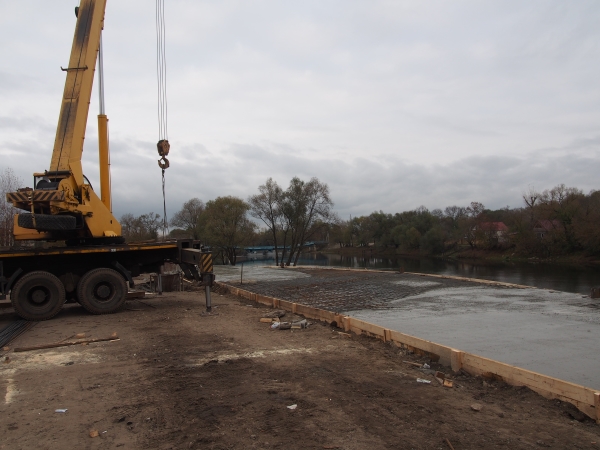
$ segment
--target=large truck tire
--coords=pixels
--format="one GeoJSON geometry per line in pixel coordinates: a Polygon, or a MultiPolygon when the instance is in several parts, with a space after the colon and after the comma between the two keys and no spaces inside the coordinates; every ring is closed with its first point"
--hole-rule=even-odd
{"type": "Polygon", "coordinates": [[[98,268],[88,272],[80,279],[77,289],[77,297],[80,304],[88,311],[94,314],[107,314],[115,312],[122,308],[126,300],[127,292],[127,286],[125,280],[120,273],[112,269],[104,268],[98,268]]]}
{"type": "Polygon", "coordinates": [[[59,279],[51,273],[43,271],[33,271],[25,275],[19,279],[11,291],[11,301],[16,313],[25,320],[38,321],[50,319],[56,315],[61,309],[65,301],[65,290],[63,285],[59,279]]]}
{"type": "Polygon", "coordinates": [[[72,230],[76,228],[76,219],[74,216],[66,215],[35,214],[35,225],[34,222],[34,214],[18,214],[18,225],[23,228],[34,229],[41,231],[51,231],[72,230]]]}

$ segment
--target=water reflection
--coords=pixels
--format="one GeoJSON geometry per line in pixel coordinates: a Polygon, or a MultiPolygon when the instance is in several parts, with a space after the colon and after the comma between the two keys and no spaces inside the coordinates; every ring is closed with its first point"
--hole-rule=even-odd
{"type": "MultiPolygon", "coordinates": [[[[371,256],[369,250],[365,250],[364,256],[344,256],[336,254],[310,253],[302,254],[298,261],[298,265],[335,266],[340,267],[367,268],[385,270],[396,270],[403,267],[405,271],[449,275],[492,280],[538,287],[567,292],[578,293],[589,295],[591,288],[600,285],[600,269],[596,267],[582,266],[572,266],[537,263],[500,263],[486,264],[467,262],[448,261],[435,258],[412,258],[408,257],[388,258],[375,258],[371,256]]],[[[245,264],[274,264],[274,259],[257,261],[246,261],[245,264]]]]}

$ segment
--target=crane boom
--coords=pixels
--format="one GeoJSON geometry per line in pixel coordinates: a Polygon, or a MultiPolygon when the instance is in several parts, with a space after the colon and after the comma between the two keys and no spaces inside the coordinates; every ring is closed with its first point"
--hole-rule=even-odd
{"type": "Polygon", "coordinates": [[[103,28],[106,0],[82,0],[77,15],[77,21],[68,68],[61,69],[66,71],[65,86],[50,167],[50,171],[64,171],[71,170],[78,184],[83,184],[83,177],[81,167],[81,161],[87,121],[101,32],[103,28]]]}

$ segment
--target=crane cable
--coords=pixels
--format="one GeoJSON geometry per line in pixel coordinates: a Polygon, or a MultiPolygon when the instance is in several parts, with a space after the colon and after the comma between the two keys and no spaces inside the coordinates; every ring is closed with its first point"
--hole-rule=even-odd
{"type": "Polygon", "coordinates": [[[169,153],[170,145],[168,141],[167,120],[167,104],[166,81],[166,63],[165,40],[165,27],[164,0],[156,0],[156,24],[157,46],[157,70],[158,92],[158,116],[159,140],[157,144],[157,148],[160,158],[158,164],[162,172],[163,215],[163,236],[166,236],[168,232],[168,224],[166,208],[165,183],[165,171],[170,165],[166,157],[169,153]]]}

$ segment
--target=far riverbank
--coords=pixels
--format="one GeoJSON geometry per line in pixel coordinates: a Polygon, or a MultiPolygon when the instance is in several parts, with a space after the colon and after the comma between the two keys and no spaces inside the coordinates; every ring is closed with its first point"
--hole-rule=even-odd
{"type": "Polygon", "coordinates": [[[322,253],[353,257],[388,258],[394,259],[399,257],[420,258],[425,257],[470,262],[479,264],[492,263],[507,263],[507,262],[540,264],[538,263],[565,265],[594,266],[600,269],[600,257],[586,255],[582,252],[573,253],[566,255],[543,258],[543,257],[520,255],[514,252],[514,249],[506,249],[502,250],[496,249],[489,250],[481,249],[472,249],[468,247],[460,248],[438,255],[422,254],[419,250],[411,251],[401,251],[389,248],[363,247],[346,247],[342,248],[327,248],[320,251],[322,253]]]}

